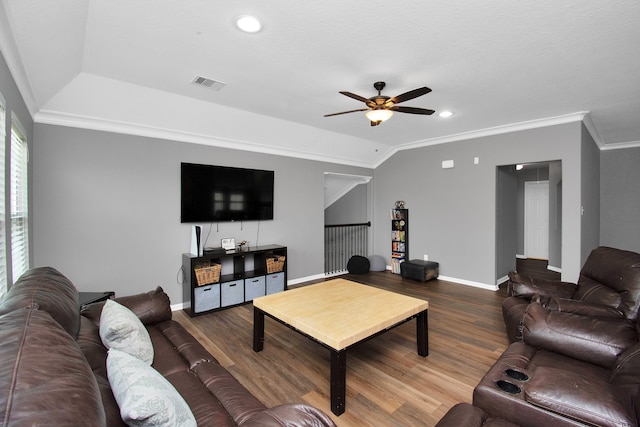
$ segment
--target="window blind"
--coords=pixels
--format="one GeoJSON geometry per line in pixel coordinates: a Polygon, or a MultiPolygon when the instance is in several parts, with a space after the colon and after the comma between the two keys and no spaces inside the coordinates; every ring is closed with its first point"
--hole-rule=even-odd
{"type": "Polygon", "coordinates": [[[6,122],[6,109],[4,99],[1,95],[0,98],[0,190],[1,188],[0,195],[0,298],[3,296],[7,289],[7,268],[6,243],[5,230],[6,226],[5,199],[5,172],[6,122]]]}
{"type": "Polygon", "coordinates": [[[28,176],[28,147],[25,133],[20,125],[16,117],[13,116],[11,126],[11,146],[10,161],[11,171],[10,175],[11,181],[11,198],[10,202],[11,220],[11,245],[12,273],[14,283],[29,267],[28,220],[28,184],[27,180],[28,176]]]}

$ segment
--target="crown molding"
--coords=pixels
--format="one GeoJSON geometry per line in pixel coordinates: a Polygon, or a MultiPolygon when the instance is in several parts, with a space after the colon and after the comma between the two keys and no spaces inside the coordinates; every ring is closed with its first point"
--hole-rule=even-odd
{"type": "Polygon", "coordinates": [[[593,139],[600,150],[604,149],[605,145],[596,128],[589,113],[586,113],[582,121],[585,127],[593,139]]]}
{"type": "Polygon", "coordinates": [[[64,126],[145,137],[155,138],[217,147],[238,150],[310,160],[372,169],[374,164],[347,159],[295,150],[276,147],[253,142],[195,133],[179,131],[151,126],[112,120],[67,113],[62,113],[50,110],[41,110],[34,116],[34,122],[44,124],[64,126]]]}
{"type": "Polygon", "coordinates": [[[182,142],[289,157],[371,169],[375,169],[399,151],[447,143],[551,126],[576,122],[583,122],[587,130],[593,137],[600,150],[608,150],[640,147],[640,141],[610,144],[603,143],[592,121],[588,112],[580,112],[559,116],[517,123],[439,137],[427,139],[392,147],[372,163],[301,151],[270,146],[254,142],[208,135],[173,130],[151,126],[60,112],[51,110],[41,110],[33,116],[35,123],[64,126],[124,134],[163,139],[182,142]]]}
{"type": "Polygon", "coordinates": [[[640,147],[640,141],[630,141],[628,142],[616,143],[612,143],[604,145],[601,149],[603,151],[622,149],[631,148],[636,148],[640,147]]]}
{"type": "Polygon", "coordinates": [[[467,132],[427,139],[401,145],[395,147],[376,163],[374,168],[379,166],[399,151],[453,142],[484,137],[514,132],[539,128],[563,124],[583,121],[585,117],[588,117],[588,112],[583,111],[564,115],[504,125],[467,132]]]}

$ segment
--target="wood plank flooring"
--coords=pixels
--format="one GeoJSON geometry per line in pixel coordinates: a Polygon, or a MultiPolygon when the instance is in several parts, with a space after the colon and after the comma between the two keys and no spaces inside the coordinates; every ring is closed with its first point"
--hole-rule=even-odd
{"type": "Polygon", "coordinates": [[[389,272],[373,272],[363,275],[345,275],[340,277],[429,301],[429,357],[423,358],[417,354],[415,320],[404,324],[349,350],[347,357],[347,385],[346,412],[337,418],[329,409],[329,350],[269,318],[265,319],[265,345],[262,353],[252,351],[253,307],[248,304],[193,318],[182,311],[174,312],[174,318],[199,340],[236,378],[268,407],[287,402],[304,402],[320,408],[332,417],[338,426],[432,426],[455,404],[462,401],[471,402],[473,388],[508,345],[500,306],[505,296],[504,290],[493,292],[438,280],[422,283],[402,278],[389,272]]]}
{"type": "Polygon", "coordinates": [[[525,258],[527,259],[516,258],[516,269],[521,274],[528,275],[535,278],[547,280],[561,280],[561,274],[548,269],[548,260],[544,259],[525,258]]]}

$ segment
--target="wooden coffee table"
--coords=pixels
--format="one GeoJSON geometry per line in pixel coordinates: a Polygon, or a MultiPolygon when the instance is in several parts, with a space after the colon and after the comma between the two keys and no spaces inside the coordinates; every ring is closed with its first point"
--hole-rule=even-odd
{"type": "Polygon", "coordinates": [[[417,341],[418,355],[428,356],[428,301],[411,297],[342,279],[332,280],[254,299],[254,328],[253,349],[257,352],[264,350],[264,316],[268,316],[329,348],[331,352],[330,385],[331,411],[338,416],[345,412],[346,378],[346,355],[349,348],[414,318],[417,320],[417,341]]]}

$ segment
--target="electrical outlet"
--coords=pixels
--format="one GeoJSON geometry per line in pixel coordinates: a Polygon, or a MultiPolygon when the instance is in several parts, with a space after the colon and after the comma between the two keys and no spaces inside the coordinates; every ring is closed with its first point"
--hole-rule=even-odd
{"type": "Polygon", "coordinates": [[[423,258],[424,256],[424,261],[428,261],[428,256],[429,255],[425,254],[424,254],[423,258]]]}

